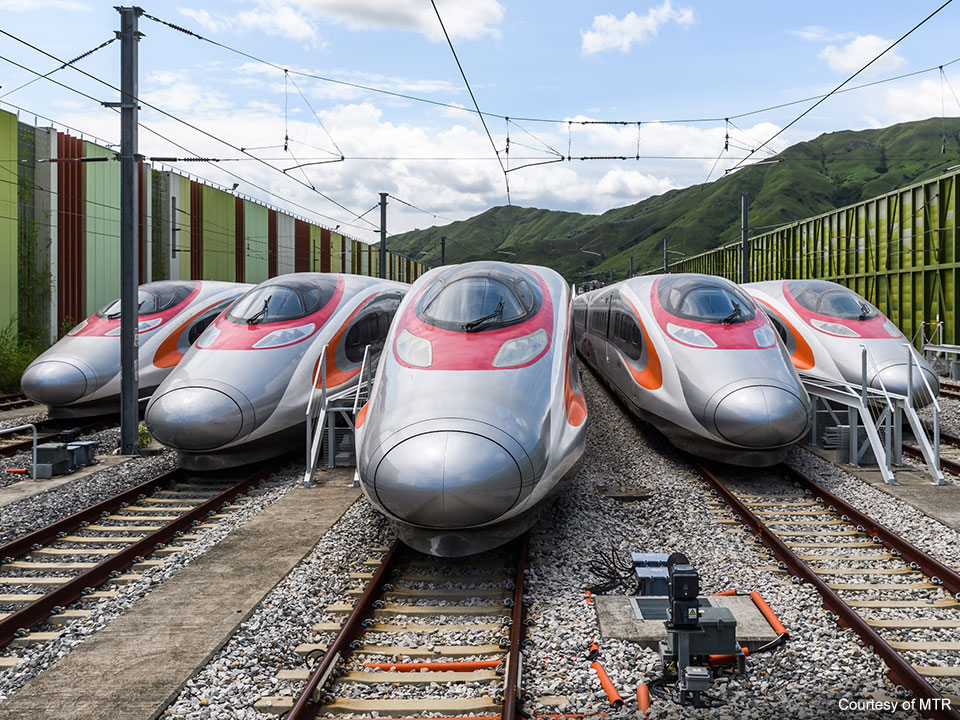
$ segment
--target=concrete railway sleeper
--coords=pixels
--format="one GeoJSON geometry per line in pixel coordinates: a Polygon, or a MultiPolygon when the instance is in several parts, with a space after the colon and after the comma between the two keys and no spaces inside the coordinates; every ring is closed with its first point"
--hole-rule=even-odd
{"type": "Polygon", "coordinates": [[[721,479],[698,463],[697,470],[710,489],[712,511],[720,515],[733,514],[733,519],[719,518],[722,523],[742,526],[780,562],[774,571],[786,572],[813,586],[822,597],[824,607],[840,626],[853,630],[886,664],[888,677],[902,696],[916,699],[923,715],[940,720],[960,720],[960,697],[947,690],[960,674],[957,668],[939,661],[929,664],[913,663],[907,656],[915,652],[927,657],[960,648],[960,574],[789,466],[777,468],[787,481],[762,486],[721,479]],[[897,639],[900,632],[936,631],[950,633],[953,639],[897,639]],[[810,513],[820,508],[819,530],[811,529],[810,513]],[[850,528],[836,531],[839,524],[850,528]]]}
{"type": "Polygon", "coordinates": [[[302,644],[297,651],[306,658],[320,656],[312,670],[285,670],[277,680],[303,680],[307,682],[295,698],[264,698],[257,708],[271,712],[283,712],[286,720],[301,720],[375,712],[380,717],[419,717],[426,713],[440,713],[447,717],[483,717],[489,720],[515,720],[523,716],[520,708],[521,662],[527,620],[524,592],[528,537],[523,536],[508,546],[506,560],[500,550],[469,560],[477,565],[469,572],[463,572],[462,561],[423,556],[394,541],[372,573],[355,573],[351,578],[368,581],[355,604],[327,606],[327,612],[348,614],[343,624],[322,623],[314,630],[336,632],[331,644],[302,644]],[[370,698],[368,693],[354,689],[381,683],[407,688],[430,684],[467,688],[455,696],[435,697],[396,697],[370,698]],[[376,639],[399,632],[422,633],[430,639],[418,647],[392,646],[376,639]],[[410,618],[399,626],[394,619],[400,615],[410,618]],[[482,583],[483,589],[455,586],[482,583]],[[444,632],[460,636],[443,641],[444,632]],[[472,639],[462,642],[463,632],[472,639]],[[443,624],[433,623],[440,615],[443,624]]]}
{"type": "MultiPolygon", "coordinates": [[[[195,527],[203,528],[204,519],[219,519],[218,512],[269,475],[273,470],[263,464],[244,469],[241,475],[190,476],[182,470],[171,471],[127,490],[48,526],[0,546],[0,607],[9,611],[0,613],[0,645],[8,647],[46,641],[56,637],[47,632],[28,632],[32,628],[43,623],[58,625],[88,614],[84,609],[67,607],[82,600],[115,597],[119,592],[110,586],[95,590],[106,583],[118,584],[139,580],[140,574],[124,572],[131,568],[145,569],[162,563],[162,559],[150,559],[149,555],[164,555],[178,552],[183,547],[166,545],[173,540],[187,541],[197,538],[183,533],[195,527]]],[[[0,657],[0,668],[16,665],[17,657],[0,657]]]]}

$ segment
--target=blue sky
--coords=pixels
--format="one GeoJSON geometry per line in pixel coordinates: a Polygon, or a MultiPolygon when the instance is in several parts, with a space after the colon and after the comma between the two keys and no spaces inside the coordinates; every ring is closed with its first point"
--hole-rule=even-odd
{"type": "MultiPolygon", "coordinates": [[[[494,141],[511,168],[554,158],[553,151],[574,156],[627,155],[629,161],[565,161],[510,171],[511,202],[518,205],[594,213],[718,176],[800,114],[810,102],[724,122],[723,118],[829,91],[942,3],[858,2],[637,1],[596,0],[592,3],[437,0],[440,11],[482,111],[505,116],[549,121],[486,119],[494,141]],[[625,120],[629,126],[583,124],[582,120],[625,120]]],[[[202,156],[244,159],[217,164],[187,163],[170,165],[250,195],[373,242],[373,228],[310,189],[310,185],[359,215],[375,204],[382,190],[426,211],[391,202],[388,228],[391,233],[467,217],[507,202],[504,174],[476,114],[357,89],[291,73],[285,85],[283,72],[141,18],[141,95],[145,101],[210,133],[211,138],[144,107],[140,121],[202,156]],[[264,160],[257,163],[216,141],[223,138],[264,160]],[[292,168],[343,153],[346,161],[292,168]]],[[[145,12],[286,68],[464,107],[473,106],[429,0],[223,0],[203,2],[144,3],[145,12]]],[[[960,62],[935,71],[831,98],[770,144],[776,150],[829,131],[875,127],[941,115],[960,116],[960,62]]],[[[112,3],[89,0],[0,0],[0,29],[67,60],[111,38],[120,21],[112,3]]],[[[12,103],[56,122],[114,143],[119,139],[119,117],[91,101],[43,79],[10,93],[34,75],[0,60],[0,103],[12,103]]],[[[853,83],[869,82],[945,64],[960,57],[955,38],[960,27],[960,5],[949,5],[853,83]]],[[[115,84],[119,76],[119,42],[77,63],[87,72],[115,84]]],[[[0,35],[0,55],[44,73],[58,64],[8,37],[0,35]]],[[[67,68],[51,77],[100,100],[116,100],[115,93],[67,68]]],[[[148,156],[185,155],[141,129],[141,151],[148,156]]]]}

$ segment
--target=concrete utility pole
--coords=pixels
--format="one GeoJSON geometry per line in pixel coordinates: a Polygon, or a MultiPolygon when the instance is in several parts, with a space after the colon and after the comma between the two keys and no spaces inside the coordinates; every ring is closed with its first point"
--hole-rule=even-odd
{"type": "Polygon", "coordinates": [[[440,241],[441,239],[441,253],[440,266],[446,266],[445,255],[445,251],[446,237],[441,236],[440,241]]]}
{"type": "Polygon", "coordinates": [[[741,200],[742,221],[741,234],[741,283],[746,283],[750,281],[750,263],[748,243],[748,231],[749,227],[748,218],[748,193],[741,193],[741,200]]]}
{"type": "Polygon", "coordinates": [[[118,35],[121,41],[121,166],[121,333],[121,454],[129,455],[138,453],[139,400],[138,395],[138,305],[139,268],[138,223],[139,212],[138,171],[138,45],[141,35],[138,31],[138,19],[142,12],[140,7],[117,7],[121,17],[121,29],[118,35]]]}
{"type": "Polygon", "coordinates": [[[632,278],[634,275],[634,260],[633,256],[630,256],[629,261],[629,273],[628,278],[632,278]]]}
{"type": "Polygon", "coordinates": [[[381,192],[380,197],[380,278],[384,280],[387,276],[386,274],[387,266],[386,233],[386,217],[387,199],[388,193],[381,192]]]}
{"type": "Polygon", "coordinates": [[[669,237],[664,237],[663,242],[663,273],[665,274],[669,273],[668,246],[669,237]]]}

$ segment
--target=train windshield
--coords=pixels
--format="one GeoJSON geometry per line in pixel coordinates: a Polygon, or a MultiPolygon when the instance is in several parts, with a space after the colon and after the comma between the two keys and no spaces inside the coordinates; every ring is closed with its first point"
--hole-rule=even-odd
{"type": "Polygon", "coordinates": [[[313,313],[321,309],[334,295],[336,288],[336,278],[306,278],[298,279],[286,277],[281,281],[262,284],[244,295],[227,314],[227,319],[235,323],[248,325],[293,320],[313,313]]]}
{"type": "Polygon", "coordinates": [[[659,301],[666,311],[675,316],[695,321],[719,324],[732,324],[750,321],[756,316],[752,301],[731,286],[717,279],[700,276],[676,276],[663,278],[659,283],[658,294],[659,301]]]}
{"type": "Polygon", "coordinates": [[[842,286],[825,281],[792,281],[787,283],[787,290],[796,301],[807,310],[839,319],[863,321],[877,317],[879,313],[875,308],[854,292],[842,286]]]}
{"type": "MultiPolygon", "coordinates": [[[[195,288],[196,283],[191,282],[163,281],[140,286],[138,293],[138,316],[159,313],[174,307],[185,300],[195,288]]],[[[119,297],[96,312],[98,317],[113,319],[119,318],[121,314],[121,303],[119,297]]]]}
{"type": "Polygon", "coordinates": [[[438,328],[468,332],[476,332],[514,325],[536,314],[542,302],[537,284],[521,268],[501,266],[486,266],[465,266],[439,278],[425,290],[417,306],[417,315],[424,321],[438,328]]]}

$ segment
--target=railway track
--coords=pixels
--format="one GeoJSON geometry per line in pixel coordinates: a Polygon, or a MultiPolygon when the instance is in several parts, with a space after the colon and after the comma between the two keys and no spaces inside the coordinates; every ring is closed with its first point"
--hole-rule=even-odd
{"type": "MultiPolygon", "coordinates": [[[[72,430],[78,431],[81,436],[87,434],[100,431],[117,425],[118,420],[115,416],[101,418],[76,425],[65,427],[60,423],[48,421],[37,425],[37,443],[40,444],[60,441],[61,433],[72,430]]],[[[14,434],[0,435],[0,457],[9,457],[18,453],[31,450],[33,440],[30,432],[23,432],[14,434]]]]}
{"type": "Polygon", "coordinates": [[[184,532],[207,527],[206,520],[216,521],[223,517],[218,511],[233,509],[229,503],[273,472],[263,464],[245,471],[242,475],[191,476],[181,470],[171,471],[0,547],[0,647],[0,669],[16,665],[15,646],[50,641],[58,631],[31,631],[40,624],[61,625],[89,614],[88,602],[118,595],[116,584],[138,580],[139,574],[126,572],[131,568],[146,569],[162,563],[162,558],[149,557],[177,553],[186,546],[181,544],[197,538],[184,532]]]}
{"type": "Polygon", "coordinates": [[[790,467],[780,468],[786,480],[759,484],[755,481],[724,481],[699,464],[697,471],[709,488],[712,513],[734,515],[723,523],[740,524],[780,562],[778,568],[814,586],[822,597],[823,604],[841,626],[851,629],[884,660],[889,678],[903,697],[915,698],[924,715],[941,720],[960,720],[960,666],[955,663],[960,647],[960,575],[790,467]]]}
{"type": "Polygon", "coordinates": [[[33,406],[35,405],[39,408],[39,405],[22,394],[14,394],[8,395],[0,396],[0,412],[21,408],[33,406]]]}
{"type": "MultiPolygon", "coordinates": [[[[942,428],[939,434],[940,439],[941,451],[939,461],[941,470],[952,474],[956,476],[960,476],[960,454],[956,451],[960,450],[960,438],[944,432],[942,428]],[[948,449],[949,454],[944,455],[943,450],[948,449]]],[[[923,462],[925,461],[921,449],[909,443],[903,443],[902,448],[903,454],[923,462]]]]}
{"type": "Polygon", "coordinates": [[[308,643],[296,648],[306,662],[318,657],[313,667],[280,672],[278,682],[294,681],[303,683],[296,697],[264,697],[256,706],[262,711],[285,714],[285,720],[300,720],[369,713],[382,718],[439,713],[446,718],[469,717],[490,720],[515,720],[523,716],[519,707],[522,649],[527,621],[523,591],[528,542],[525,535],[504,550],[464,559],[444,559],[421,555],[396,541],[388,548],[381,548],[382,558],[368,561],[373,572],[350,575],[352,580],[367,583],[346,593],[358,599],[352,604],[328,606],[328,614],[346,614],[344,622],[319,623],[314,632],[332,637],[330,644],[308,643]],[[373,699],[365,689],[375,684],[398,690],[373,699]],[[438,684],[449,690],[443,698],[430,694],[438,684]],[[415,635],[419,645],[409,646],[409,636],[415,635]]]}
{"type": "Polygon", "coordinates": [[[940,395],[953,399],[960,399],[960,385],[946,381],[942,378],[940,378],[940,395]]]}

